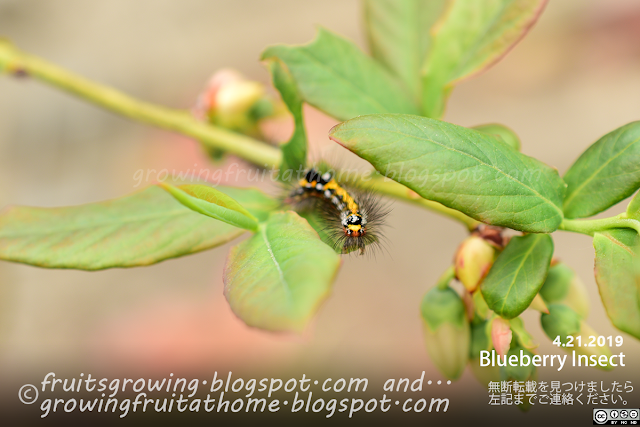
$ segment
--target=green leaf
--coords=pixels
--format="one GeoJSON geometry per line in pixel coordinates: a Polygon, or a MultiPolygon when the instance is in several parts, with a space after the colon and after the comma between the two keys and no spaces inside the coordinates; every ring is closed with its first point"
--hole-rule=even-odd
{"type": "Polygon", "coordinates": [[[431,28],[443,11],[446,2],[442,0],[433,0],[429,1],[419,0],[364,0],[365,27],[372,56],[398,77],[402,79],[418,102],[421,91],[421,71],[431,40],[431,28]]]}
{"type": "Polygon", "coordinates": [[[330,137],[369,162],[382,174],[410,188],[423,197],[460,211],[473,218],[486,223],[529,232],[551,232],[557,229],[563,219],[561,205],[565,185],[556,171],[539,161],[520,153],[485,133],[433,119],[415,116],[385,114],[359,117],[338,125],[331,130],[330,137]]]}
{"type": "Polygon", "coordinates": [[[217,189],[238,202],[252,215],[260,222],[266,221],[272,212],[275,210],[281,209],[281,202],[269,196],[256,188],[243,188],[222,186],[218,185],[217,189]]]}
{"type": "Polygon", "coordinates": [[[492,123],[472,127],[472,129],[489,134],[499,139],[504,142],[511,147],[519,151],[521,147],[521,143],[519,138],[515,132],[505,126],[498,124],[492,123]]]}
{"type": "Polygon", "coordinates": [[[194,211],[237,227],[253,231],[256,231],[258,226],[258,220],[240,204],[232,198],[215,188],[204,185],[181,185],[177,187],[166,183],[157,184],[175,197],[180,203],[194,211]]]}
{"type": "MultiPolygon", "coordinates": [[[[116,267],[129,267],[149,265],[168,259],[198,252],[221,245],[241,235],[245,231],[197,213],[185,207],[156,185],[142,191],[120,199],[78,206],[53,208],[12,207],[0,213],[0,259],[50,268],[69,268],[85,270],[97,270],[116,267]]],[[[265,217],[266,211],[275,207],[273,202],[257,190],[217,187],[244,205],[257,217],[265,217]]]]}
{"type": "Polygon", "coordinates": [[[274,86],[279,92],[284,102],[287,106],[294,119],[294,131],[288,142],[280,146],[283,156],[283,160],[280,168],[282,177],[282,172],[287,170],[296,171],[300,169],[304,169],[306,165],[307,149],[307,137],[304,123],[303,110],[303,101],[299,93],[292,76],[283,64],[278,59],[274,59],[268,62],[271,73],[274,86]]]}
{"type": "Polygon", "coordinates": [[[425,65],[423,81],[423,112],[425,116],[437,118],[443,115],[446,100],[454,85],[461,80],[480,73],[498,61],[524,36],[536,21],[545,5],[547,0],[455,0],[434,29],[433,40],[425,65]]]}
{"type": "Polygon", "coordinates": [[[605,210],[633,194],[640,186],[640,120],[625,125],[602,137],[586,150],[569,169],[565,174],[564,179],[568,186],[564,202],[564,210],[566,218],[578,218],[589,217],[605,210]]]}
{"type": "Polygon", "coordinates": [[[234,247],[228,258],[224,274],[224,293],[234,313],[248,325],[273,331],[302,331],[320,305],[328,295],[340,264],[340,257],[329,247],[321,241],[317,234],[304,219],[293,212],[274,212],[265,223],[261,224],[257,233],[251,238],[234,247]]]}
{"type": "Polygon", "coordinates": [[[637,268],[638,256],[634,250],[638,244],[638,236],[635,231],[619,229],[594,234],[593,242],[595,250],[595,276],[603,303],[607,313],[613,324],[619,329],[640,339],[640,303],[638,286],[639,280],[637,268]]]}
{"type": "Polygon", "coordinates": [[[262,53],[262,59],[277,58],[285,64],[293,77],[304,100],[311,105],[340,120],[344,120],[364,114],[392,112],[417,114],[419,109],[401,82],[381,65],[365,54],[353,43],[320,27],[316,40],[309,44],[300,46],[277,45],[269,47],[262,53]]]}
{"type": "Polygon", "coordinates": [[[489,307],[500,316],[509,319],[516,317],[528,307],[543,285],[553,252],[553,241],[548,234],[530,234],[529,235],[512,237],[508,244],[498,257],[481,286],[482,293],[489,307]]]}

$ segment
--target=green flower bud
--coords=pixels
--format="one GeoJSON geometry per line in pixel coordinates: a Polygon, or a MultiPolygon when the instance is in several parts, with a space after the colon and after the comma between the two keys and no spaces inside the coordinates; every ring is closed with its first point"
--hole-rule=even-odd
{"type": "MultiPolygon", "coordinates": [[[[500,367],[500,374],[501,380],[510,381],[524,381],[535,380],[537,376],[537,369],[532,363],[527,366],[512,366],[508,365],[504,367],[500,367]]],[[[507,353],[507,358],[513,355],[520,356],[520,350],[522,352],[530,357],[534,356],[532,352],[520,346],[515,346],[507,353]]],[[[531,405],[526,397],[518,407],[521,411],[525,412],[529,410],[531,405]]]]}
{"type": "MultiPolygon", "coordinates": [[[[502,376],[510,380],[521,381],[527,381],[535,375],[536,367],[531,363],[527,366],[519,366],[521,365],[514,366],[508,365],[502,368],[502,376]]],[[[534,354],[526,348],[519,346],[514,346],[507,354],[507,359],[513,355],[519,357],[521,353],[519,352],[523,351],[523,354],[527,355],[531,358],[534,354]]]]}
{"type": "Polygon", "coordinates": [[[485,350],[487,351],[491,349],[492,345],[489,332],[488,334],[488,321],[485,320],[481,321],[477,321],[472,323],[470,327],[471,338],[470,343],[470,348],[469,359],[478,359],[481,351],[485,350]]]}
{"type": "Polygon", "coordinates": [[[454,261],[456,278],[462,283],[469,292],[473,292],[480,284],[492,266],[495,256],[495,248],[488,242],[484,239],[478,236],[472,235],[463,241],[457,250],[454,261]]]}
{"type": "MultiPolygon", "coordinates": [[[[600,335],[592,329],[589,325],[585,323],[575,311],[566,305],[560,304],[551,304],[549,307],[550,314],[541,314],[541,324],[546,334],[551,340],[555,340],[558,336],[563,349],[567,351],[574,351],[579,355],[596,356],[596,361],[599,356],[605,355],[609,360],[611,352],[608,346],[588,346],[592,336],[596,336],[600,335]],[[567,343],[573,344],[571,347],[566,347],[567,343]]],[[[596,367],[605,370],[610,370],[614,367],[607,364],[607,366],[603,366],[597,365],[596,367]]]]}
{"type": "Polygon", "coordinates": [[[471,334],[469,360],[470,367],[473,374],[480,383],[485,386],[491,381],[500,381],[500,369],[496,366],[480,366],[480,352],[484,350],[489,351],[492,347],[490,335],[489,320],[474,321],[471,327],[471,334]]]}
{"type": "Polygon", "coordinates": [[[574,271],[564,263],[560,262],[550,267],[545,283],[539,293],[547,303],[561,303],[571,308],[583,319],[587,317],[589,312],[589,302],[587,292],[585,286],[574,271]]]}
{"type": "Polygon", "coordinates": [[[559,336],[562,344],[567,344],[567,336],[573,336],[580,333],[581,327],[581,318],[574,310],[567,306],[562,304],[551,304],[548,306],[549,314],[541,314],[541,323],[542,327],[549,339],[554,340],[559,336]]]}
{"type": "Polygon", "coordinates": [[[428,352],[435,365],[448,378],[457,380],[463,372],[469,357],[470,335],[470,328],[463,302],[457,293],[451,288],[441,289],[434,287],[424,296],[421,307],[421,311],[423,322],[424,337],[428,352]]]}
{"type": "Polygon", "coordinates": [[[474,359],[470,359],[469,363],[470,369],[473,375],[477,380],[481,384],[485,387],[492,381],[499,381],[501,377],[500,367],[496,366],[480,366],[480,361],[479,357],[474,359]]]}

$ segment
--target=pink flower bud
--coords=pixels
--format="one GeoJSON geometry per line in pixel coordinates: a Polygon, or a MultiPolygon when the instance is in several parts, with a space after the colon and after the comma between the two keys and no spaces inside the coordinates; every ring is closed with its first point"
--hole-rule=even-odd
{"type": "Polygon", "coordinates": [[[196,117],[202,120],[211,119],[217,124],[230,128],[235,128],[244,124],[248,110],[265,95],[264,86],[258,82],[247,80],[238,72],[232,69],[221,69],[210,78],[204,90],[200,95],[193,112],[196,117]]]}
{"type": "Polygon", "coordinates": [[[242,76],[238,71],[231,69],[221,69],[212,75],[207,83],[203,92],[199,95],[196,106],[194,109],[194,115],[201,119],[205,119],[209,112],[210,112],[217,106],[217,95],[221,88],[229,84],[243,80],[242,76]]]}
{"type": "Polygon", "coordinates": [[[497,316],[492,322],[491,329],[491,337],[493,345],[498,355],[502,356],[506,355],[509,350],[512,338],[512,332],[508,321],[497,316]]]}

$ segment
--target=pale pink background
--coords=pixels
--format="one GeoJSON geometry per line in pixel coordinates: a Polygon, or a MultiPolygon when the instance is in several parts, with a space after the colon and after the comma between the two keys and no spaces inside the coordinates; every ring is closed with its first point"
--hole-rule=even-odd
{"type": "MultiPolygon", "coordinates": [[[[417,208],[396,202],[389,223],[390,254],[371,259],[346,256],[332,295],[321,310],[311,329],[302,337],[275,335],[249,329],[233,316],[222,294],[221,272],[227,251],[235,242],[210,251],[144,268],[98,272],[56,271],[0,262],[0,364],[1,392],[14,399],[17,385],[40,380],[42,373],[50,372],[165,375],[169,372],[208,372],[233,369],[266,377],[278,372],[329,372],[385,378],[397,375],[413,376],[425,369],[433,380],[441,378],[427,356],[421,336],[419,306],[422,296],[448,264],[465,231],[459,224],[417,208]]],[[[305,43],[313,38],[317,23],[365,45],[358,1],[222,1],[112,0],[108,2],[0,0],[0,35],[12,39],[16,45],[91,78],[109,84],[144,99],[176,107],[189,108],[209,75],[221,67],[234,67],[254,79],[268,83],[268,73],[257,60],[262,49],[272,43],[305,43]]],[[[445,119],[464,126],[498,121],[520,134],[524,152],[565,171],[581,151],[606,132],[640,117],[640,2],[564,0],[551,3],[530,35],[492,70],[454,89],[445,119]]],[[[207,164],[196,143],[179,136],[127,121],[32,80],[0,79],[0,207],[11,204],[58,206],[86,203],[122,196],[135,191],[133,176],[138,169],[188,168],[207,164]]],[[[578,271],[588,288],[593,303],[589,323],[603,335],[618,334],[605,316],[593,277],[593,249],[589,237],[560,232],[554,234],[557,255],[578,271]]],[[[611,380],[638,379],[639,343],[626,336],[624,348],[630,367],[602,376],[611,380]]],[[[306,111],[314,150],[327,142],[326,133],[335,122],[308,107],[306,111]]],[[[542,333],[535,313],[526,313],[525,322],[541,344],[539,352],[557,352],[542,333]]],[[[485,397],[483,389],[467,371],[456,389],[485,397]]],[[[563,377],[574,380],[602,377],[598,370],[565,370],[563,377]]],[[[541,370],[540,378],[557,379],[555,371],[541,370]]]]}

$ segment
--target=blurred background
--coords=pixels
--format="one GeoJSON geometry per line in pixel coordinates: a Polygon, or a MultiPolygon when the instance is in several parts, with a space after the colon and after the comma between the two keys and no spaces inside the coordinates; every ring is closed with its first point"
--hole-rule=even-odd
{"type": "MultiPolygon", "coordinates": [[[[206,378],[219,371],[249,378],[302,376],[368,377],[377,395],[387,377],[417,377],[424,369],[427,379],[443,379],[429,360],[423,343],[419,307],[422,296],[451,262],[455,249],[467,233],[459,224],[415,207],[396,202],[389,220],[389,253],[372,258],[346,256],[332,294],[304,337],[270,334],[248,328],[232,314],[222,294],[222,268],[230,245],[145,268],[96,272],[47,270],[0,261],[0,392],[3,411],[24,411],[28,419],[39,420],[38,408],[21,405],[15,395],[21,384],[39,382],[48,371],[71,377],[87,372],[112,378],[179,375],[206,378]],[[411,222],[411,234],[403,228],[411,222]]],[[[322,25],[365,46],[360,3],[353,0],[296,1],[114,0],[105,2],[74,0],[0,0],[0,36],[12,40],[17,46],[71,70],[145,100],[178,108],[190,108],[210,75],[221,67],[234,67],[248,77],[269,84],[268,71],[257,59],[266,45],[278,43],[306,43],[314,37],[316,25],[322,25]]],[[[584,149],[605,133],[640,117],[640,3],[632,0],[564,0],[550,3],[532,31],[506,58],[484,74],[455,88],[444,119],[465,126],[497,121],[513,129],[522,139],[522,151],[556,167],[562,174],[584,149]]],[[[116,198],[136,191],[134,175],[140,169],[183,169],[210,166],[196,141],[131,122],[32,80],[0,77],[0,208],[6,205],[65,206],[116,198]]],[[[590,368],[540,369],[539,381],[640,380],[640,344],[612,327],[602,307],[593,276],[593,246],[587,236],[555,232],[556,255],[576,270],[589,289],[593,309],[588,322],[602,335],[624,335],[628,366],[606,374],[590,368]]],[[[537,406],[524,418],[515,407],[488,407],[487,390],[467,371],[461,380],[436,392],[453,397],[446,421],[477,419],[477,414],[463,410],[472,406],[494,420],[511,418],[522,423],[554,422],[576,414],[588,423],[592,406],[550,408],[537,406]]],[[[335,121],[309,108],[305,110],[313,145],[328,144],[326,134],[335,121]]],[[[539,353],[560,354],[543,334],[536,313],[525,313],[526,325],[540,343],[539,353]]]]}

